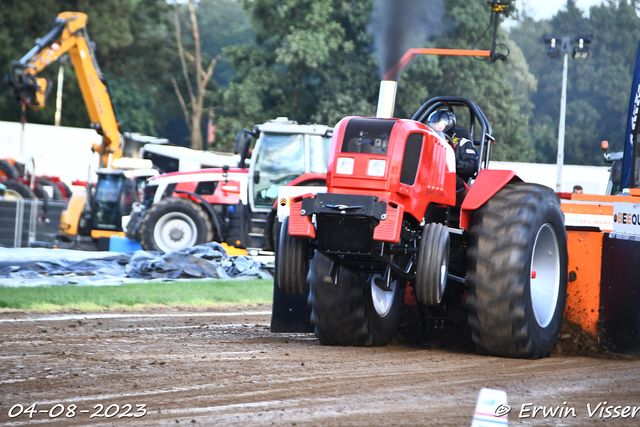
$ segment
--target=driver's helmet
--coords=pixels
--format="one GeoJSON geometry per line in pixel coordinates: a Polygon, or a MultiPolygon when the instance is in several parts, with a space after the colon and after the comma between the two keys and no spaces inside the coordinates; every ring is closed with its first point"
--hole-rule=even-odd
{"type": "Polygon", "coordinates": [[[427,123],[430,127],[437,131],[446,132],[456,127],[456,122],[455,115],[450,111],[445,109],[441,109],[432,113],[429,117],[427,123]]]}

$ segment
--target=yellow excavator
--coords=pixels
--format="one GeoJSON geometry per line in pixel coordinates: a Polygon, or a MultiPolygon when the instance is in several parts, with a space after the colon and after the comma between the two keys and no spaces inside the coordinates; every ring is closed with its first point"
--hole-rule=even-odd
{"type": "Polygon", "coordinates": [[[127,217],[147,178],[158,174],[149,160],[123,158],[123,141],[106,82],[98,64],[86,28],[88,18],[86,14],[67,11],[59,14],[55,20],[52,30],[42,38],[37,39],[34,46],[23,58],[13,63],[7,81],[13,86],[16,98],[21,105],[24,119],[26,108],[39,109],[44,107],[52,83],[46,78],[36,75],[67,53],[70,57],[91,122],[91,128],[95,129],[103,138],[102,144],[95,144],[93,150],[100,154],[100,168],[96,171],[98,178],[96,184],[89,183],[85,192],[75,192],[61,218],[59,241],[76,244],[82,241],[91,244],[115,236],[123,237],[122,216],[127,217]]]}
{"type": "Polygon", "coordinates": [[[110,159],[122,157],[121,136],[109,93],[95,56],[86,28],[88,18],[86,14],[75,12],[62,12],[56,18],[53,29],[45,36],[36,40],[36,44],[21,60],[13,62],[9,78],[22,108],[42,109],[45,105],[46,97],[51,87],[51,82],[47,78],[35,76],[68,52],[71,59],[91,121],[91,127],[104,137],[102,146],[93,147],[101,156],[101,167],[110,167],[110,159]]]}

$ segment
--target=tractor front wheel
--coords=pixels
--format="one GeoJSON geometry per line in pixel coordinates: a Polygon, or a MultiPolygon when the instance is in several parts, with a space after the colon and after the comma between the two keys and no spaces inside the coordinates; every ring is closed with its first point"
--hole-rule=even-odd
{"type": "Polygon", "coordinates": [[[535,359],[549,356],[557,341],[561,326],[565,307],[567,283],[567,240],[563,216],[558,198],[552,190],[540,185],[525,183],[513,183],[506,186],[497,193],[476,212],[471,230],[471,241],[469,250],[468,294],[466,299],[470,309],[469,320],[473,333],[473,339],[480,352],[503,357],[518,357],[535,359]]]}
{"type": "Polygon", "coordinates": [[[375,285],[375,279],[380,275],[370,275],[354,274],[343,268],[338,271],[338,283],[334,284],[328,275],[331,268],[331,261],[317,251],[310,263],[310,272],[309,276],[310,286],[309,304],[311,308],[311,322],[315,328],[315,334],[323,345],[384,346],[391,341],[399,324],[404,300],[405,281],[392,276],[389,286],[391,290],[384,290],[375,285]]]}
{"type": "Polygon", "coordinates": [[[198,205],[189,199],[178,197],[170,197],[152,205],[142,220],[140,226],[141,246],[148,251],[157,251],[168,252],[183,249],[205,243],[211,234],[212,227],[208,217],[198,205]]]}
{"type": "Polygon", "coordinates": [[[419,250],[417,271],[414,285],[417,300],[426,305],[438,305],[441,301],[444,293],[448,278],[448,272],[450,245],[450,237],[447,228],[441,224],[435,223],[431,223],[426,225],[423,231],[419,250]]]}

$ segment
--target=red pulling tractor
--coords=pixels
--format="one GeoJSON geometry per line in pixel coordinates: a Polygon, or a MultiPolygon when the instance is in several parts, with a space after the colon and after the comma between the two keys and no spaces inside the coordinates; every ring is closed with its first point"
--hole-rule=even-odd
{"type": "Polygon", "coordinates": [[[468,311],[473,340],[480,352],[505,357],[542,358],[550,354],[558,338],[565,306],[567,279],[567,239],[560,203],[554,192],[547,187],[522,182],[512,171],[488,170],[493,130],[480,108],[465,98],[441,97],[426,102],[410,120],[398,119],[348,117],[341,120],[334,129],[328,165],[327,193],[309,194],[292,198],[290,215],[282,224],[276,256],[276,280],[280,292],[293,296],[309,291],[310,321],[321,343],[332,345],[380,346],[388,344],[396,331],[405,301],[415,300],[427,319],[443,319],[455,304],[468,311]],[[459,125],[464,121],[479,154],[478,170],[475,176],[456,191],[456,171],[446,159],[450,148],[443,136],[425,124],[430,114],[439,109],[455,110],[459,125]]]}

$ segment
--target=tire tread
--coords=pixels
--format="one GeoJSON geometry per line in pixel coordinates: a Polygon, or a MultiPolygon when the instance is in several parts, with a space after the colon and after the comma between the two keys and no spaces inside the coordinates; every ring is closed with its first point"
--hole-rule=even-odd
{"type": "MultiPolygon", "coordinates": [[[[507,185],[475,213],[474,224],[471,230],[471,244],[468,253],[469,262],[467,304],[470,308],[469,323],[473,331],[472,339],[481,353],[507,357],[541,358],[549,354],[551,350],[534,342],[531,321],[526,312],[527,298],[527,284],[528,246],[532,233],[536,233],[536,215],[541,206],[556,204],[560,213],[559,201],[551,189],[536,184],[517,183],[507,185]]],[[[563,288],[561,271],[560,297],[564,308],[564,298],[566,294],[566,275],[563,288]]],[[[559,258],[566,261],[566,244],[559,258]]]]}

